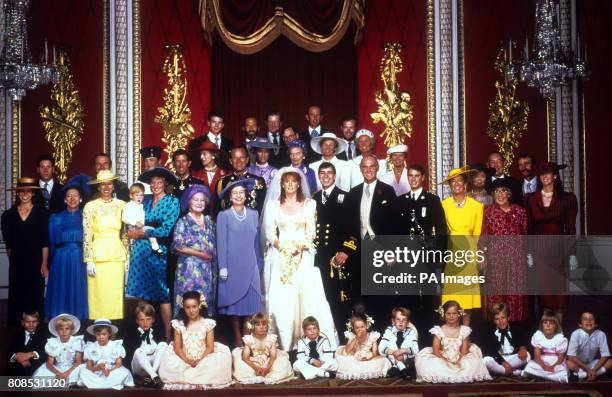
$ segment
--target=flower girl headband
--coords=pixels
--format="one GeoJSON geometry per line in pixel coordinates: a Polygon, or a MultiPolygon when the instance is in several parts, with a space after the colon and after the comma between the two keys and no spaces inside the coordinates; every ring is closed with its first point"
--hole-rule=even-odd
{"type": "MultiPolygon", "coordinates": [[[[208,307],[206,299],[203,293],[200,292],[199,301],[200,299],[200,308],[203,307],[208,307]]],[[[183,296],[179,297],[179,303],[182,309],[183,307],[183,296]]]]}
{"type": "MultiPolygon", "coordinates": [[[[444,309],[442,305],[440,305],[437,309],[433,310],[439,314],[441,319],[445,318],[444,317],[444,313],[445,313],[444,309]]],[[[460,316],[464,316],[465,315],[465,311],[462,309],[458,309],[458,312],[460,316]]]]}
{"type": "MultiPolygon", "coordinates": [[[[375,322],[373,318],[368,315],[364,313],[364,315],[366,318],[366,331],[370,331],[372,326],[375,322]]],[[[352,318],[353,317],[349,318],[346,324],[347,330],[348,332],[353,333],[354,333],[353,327],[352,324],[352,318]]]]}

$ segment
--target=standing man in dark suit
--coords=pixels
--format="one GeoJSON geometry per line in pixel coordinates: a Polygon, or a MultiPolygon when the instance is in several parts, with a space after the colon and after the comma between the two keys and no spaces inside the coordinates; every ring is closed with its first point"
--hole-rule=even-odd
{"type": "MultiPolygon", "coordinates": [[[[364,182],[352,188],[348,195],[347,212],[347,220],[349,224],[349,234],[357,236],[361,239],[374,239],[378,236],[389,235],[394,233],[393,221],[393,208],[396,197],[393,187],[378,180],[377,175],[379,166],[378,160],[374,155],[368,154],[361,159],[360,168],[364,182]]],[[[352,294],[356,305],[362,304],[370,315],[374,316],[376,320],[382,322],[388,315],[389,297],[372,295],[368,296],[361,296],[361,270],[360,255],[356,255],[358,262],[351,264],[351,274],[352,294]]]]}
{"type": "Polygon", "coordinates": [[[488,177],[486,188],[488,193],[492,195],[492,189],[493,183],[496,179],[505,178],[509,178],[509,184],[512,194],[511,202],[518,205],[523,205],[523,199],[521,183],[509,175],[504,174],[505,160],[499,152],[491,152],[488,157],[487,166],[495,170],[494,174],[488,177]]]}
{"type": "Polygon", "coordinates": [[[259,132],[259,128],[257,120],[254,116],[249,116],[244,119],[244,123],[242,127],[243,136],[243,140],[242,145],[246,146],[249,143],[255,142],[258,136],[259,132]]]}
{"type": "Polygon", "coordinates": [[[21,325],[22,327],[14,339],[12,344],[8,350],[8,361],[7,375],[12,376],[31,376],[35,370],[46,362],[47,358],[45,350],[45,345],[47,340],[44,329],[40,324],[39,312],[34,311],[30,311],[22,313],[21,325]]]}
{"type": "MultiPolygon", "coordinates": [[[[408,167],[407,175],[410,191],[399,196],[396,201],[394,212],[396,219],[395,234],[421,239],[419,245],[428,250],[446,250],[447,242],[447,228],[445,214],[438,196],[424,190],[423,185],[425,178],[425,168],[419,164],[413,164],[408,167]]],[[[419,296],[414,299],[408,297],[410,309],[414,315],[412,320],[416,324],[418,329],[429,329],[434,325],[437,314],[435,310],[440,304],[439,292],[435,284],[419,284],[419,296]]],[[[412,272],[418,274],[422,272],[434,273],[437,267],[441,267],[444,263],[419,263],[412,272]]]]}
{"type": "Polygon", "coordinates": [[[281,129],[282,127],[282,121],[280,113],[274,110],[267,113],[266,118],[266,125],[268,132],[266,133],[266,137],[270,143],[274,144],[277,148],[271,155],[269,159],[269,164],[278,169],[282,168],[283,163],[286,159],[286,148],[283,144],[281,129]]]}
{"type": "MultiPolygon", "coordinates": [[[[112,170],[112,162],[110,156],[106,153],[100,152],[95,155],[94,159],[93,166],[94,175],[97,175],[99,171],[104,170],[112,170]]],[[[117,179],[113,181],[114,188],[113,191],[113,195],[117,198],[123,201],[128,202],[130,201],[130,197],[129,186],[124,182],[117,179]]],[[[95,191],[86,201],[91,201],[99,198],[99,192],[95,191]]]]}
{"type": "Polygon", "coordinates": [[[36,194],[36,200],[48,210],[49,212],[54,213],[64,210],[64,198],[61,192],[63,185],[58,182],[54,177],[54,163],[53,158],[49,155],[42,155],[37,158],[36,167],[36,171],[38,175],[38,183],[41,189],[36,194]]]}
{"type": "Polygon", "coordinates": [[[532,154],[528,153],[521,153],[518,157],[517,162],[518,168],[523,178],[521,183],[522,189],[522,197],[524,203],[526,198],[530,194],[536,192],[538,189],[538,179],[534,172],[537,164],[536,160],[532,154]]]}
{"type": "Polygon", "coordinates": [[[319,267],[327,301],[329,302],[336,328],[340,330],[345,326],[346,319],[351,315],[349,276],[351,271],[346,267],[349,256],[354,255],[357,249],[357,236],[348,236],[346,226],[346,205],[347,193],[335,186],[335,168],[333,164],[328,162],[324,162],[319,166],[318,175],[322,188],[312,196],[317,203],[316,212],[317,216],[315,242],[316,248],[315,265],[319,267]]]}
{"type": "MultiPolygon", "coordinates": [[[[217,146],[219,150],[226,156],[222,156],[224,163],[219,165],[224,169],[228,169],[229,165],[227,161],[227,155],[234,146],[233,141],[229,138],[221,134],[224,127],[224,117],[219,111],[211,110],[208,114],[208,120],[207,124],[209,129],[207,133],[195,138],[191,140],[188,146],[188,152],[193,153],[198,153],[195,149],[199,148],[203,141],[208,140],[217,146]]],[[[201,170],[203,167],[199,156],[193,155],[190,159],[192,161],[191,170],[196,171],[201,170]]]]}
{"type": "Polygon", "coordinates": [[[356,129],[357,122],[355,116],[345,116],[342,120],[340,126],[340,130],[343,138],[347,143],[347,150],[337,155],[338,158],[344,160],[351,160],[356,157],[360,154],[355,137],[356,129]]]}
{"type": "Polygon", "coordinates": [[[305,142],[308,149],[307,160],[310,163],[320,160],[321,156],[312,149],[310,143],[311,139],[320,136],[325,132],[321,124],[324,118],[319,105],[312,105],[307,108],[305,115],[305,118],[307,122],[307,129],[300,134],[300,139],[305,142]]]}

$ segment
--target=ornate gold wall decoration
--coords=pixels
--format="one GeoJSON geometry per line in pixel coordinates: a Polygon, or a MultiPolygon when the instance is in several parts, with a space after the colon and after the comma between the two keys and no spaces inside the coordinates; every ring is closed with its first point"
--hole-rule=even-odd
{"type": "Polygon", "coordinates": [[[499,50],[495,61],[494,68],[499,72],[502,77],[502,81],[495,81],[495,87],[497,92],[494,100],[489,106],[489,118],[488,122],[487,133],[495,142],[501,155],[505,160],[504,172],[507,173],[514,159],[514,150],[518,147],[519,141],[528,124],[529,107],[525,102],[521,101],[516,98],[517,94],[518,79],[506,80],[503,76],[508,60],[506,51],[507,45],[502,44],[499,50]]]}
{"type": "Polygon", "coordinates": [[[179,45],[167,45],[166,49],[168,53],[163,65],[163,70],[168,78],[168,87],[164,89],[164,93],[163,98],[164,106],[157,109],[159,113],[155,118],[154,121],[162,126],[164,133],[161,141],[166,144],[164,150],[168,156],[165,165],[172,168],[171,156],[176,150],[185,148],[189,140],[193,135],[194,129],[190,122],[191,112],[189,107],[186,102],[187,88],[187,81],[185,76],[186,68],[184,60],[179,45]]]}
{"type": "Polygon", "coordinates": [[[403,65],[400,55],[402,47],[400,43],[386,43],[383,49],[384,53],[380,67],[381,75],[384,85],[384,90],[375,92],[375,99],[378,106],[378,111],[371,114],[374,123],[383,122],[386,126],[385,130],[381,133],[381,137],[384,137],[384,143],[388,147],[404,143],[405,137],[411,137],[412,133],[413,108],[410,102],[410,95],[406,92],[402,92],[397,81],[397,74],[403,71],[403,65]]]}
{"type": "Polygon", "coordinates": [[[66,51],[60,50],[54,67],[59,73],[60,77],[58,82],[51,88],[51,95],[52,105],[40,108],[40,113],[45,131],[45,138],[51,145],[53,149],[53,156],[58,172],[58,181],[63,184],[67,179],[67,172],[72,160],[72,149],[82,138],[84,131],[84,121],[85,115],[83,106],[73,82],[73,77],[69,69],[70,64],[66,51]]]}

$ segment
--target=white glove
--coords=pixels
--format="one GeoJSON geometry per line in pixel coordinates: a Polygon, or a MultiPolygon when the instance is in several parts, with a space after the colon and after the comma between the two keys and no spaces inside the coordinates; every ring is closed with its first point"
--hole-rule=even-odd
{"type": "Polygon", "coordinates": [[[569,267],[570,271],[574,271],[578,269],[578,261],[576,256],[574,255],[570,255],[569,260],[569,267]]]}
{"type": "Polygon", "coordinates": [[[90,277],[94,277],[95,275],[95,264],[92,262],[87,262],[87,273],[90,277]]]}
{"type": "Polygon", "coordinates": [[[532,254],[528,253],[527,256],[527,265],[529,269],[533,269],[534,266],[534,262],[532,254]]]}
{"type": "Polygon", "coordinates": [[[221,268],[219,272],[219,275],[222,280],[227,280],[228,276],[228,269],[226,268],[221,268]]]}

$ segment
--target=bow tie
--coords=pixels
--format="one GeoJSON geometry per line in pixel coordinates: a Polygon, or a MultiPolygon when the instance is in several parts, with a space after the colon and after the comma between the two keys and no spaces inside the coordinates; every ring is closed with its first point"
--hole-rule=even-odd
{"type": "Polygon", "coordinates": [[[148,330],[143,332],[140,337],[142,342],[146,341],[147,344],[151,344],[150,333],[151,335],[151,329],[148,330]]]}
{"type": "Polygon", "coordinates": [[[504,344],[504,340],[508,340],[508,342],[510,342],[510,338],[508,334],[508,328],[507,328],[503,330],[500,330],[498,328],[496,334],[498,334],[499,342],[502,344],[504,344]]]}

